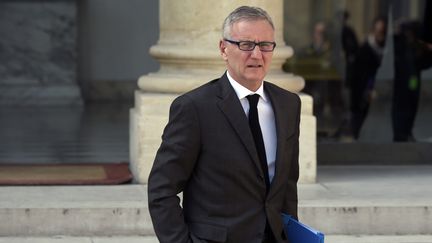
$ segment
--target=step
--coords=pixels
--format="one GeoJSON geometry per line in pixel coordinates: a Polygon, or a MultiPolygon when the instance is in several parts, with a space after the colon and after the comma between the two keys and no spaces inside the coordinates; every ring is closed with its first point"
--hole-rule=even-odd
{"type": "MultiPolygon", "coordinates": [[[[0,237],[0,243],[126,243],[157,243],[159,242],[155,236],[123,236],[101,237],[81,237],[59,236],[55,236],[53,237],[0,237]]],[[[356,236],[342,235],[328,235],[324,238],[326,243],[398,243],[432,243],[432,235],[400,235],[396,236],[380,235],[360,235],[356,236]]]]}
{"type": "Polygon", "coordinates": [[[55,236],[51,237],[0,237],[0,243],[160,243],[155,236],[122,236],[100,237],[82,237],[60,236],[55,236]]]}
{"type": "Polygon", "coordinates": [[[147,200],[146,187],[141,185],[117,185],[115,186],[39,186],[17,187],[0,187],[0,217],[4,223],[0,225],[0,236],[50,236],[57,235],[80,236],[138,235],[154,235],[147,207],[147,200]]]}
{"type": "MultiPolygon", "coordinates": [[[[318,168],[318,184],[299,184],[299,217],[301,221],[329,235],[432,235],[432,229],[432,172],[432,166],[329,166],[318,168]]],[[[153,230],[147,207],[146,185],[117,185],[115,186],[56,186],[0,187],[0,217],[4,223],[0,225],[0,236],[32,236],[47,237],[61,235],[82,237],[89,236],[154,236],[153,230]]]]}
{"type": "Polygon", "coordinates": [[[318,170],[318,184],[300,185],[299,190],[299,219],[326,234],[357,235],[397,235],[432,234],[432,176],[432,166],[321,166],[318,170]]]}
{"type": "Polygon", "coordinates": [[[368,234],[404,235],[417,234],[432,234],[432,202],[425,203],[424,201],[413,202],[412,200],[397,200],[390,202],[386,201],[374,200],[369,201],[363,200],[348,201],[336,200],[330,200],[326,202],[319,202],[307,203],[303,202],[299,208],[299,216],[300,220],[316,229],[318,229],[326,234],[345,234],[349,235],[368,234]]]}
{"type": "Polygon", "coordinates": [[[432,243],[432,235],[359,235],[355,236],[347,235],[329,235],[325,237],[325,243],[432,243]]]}

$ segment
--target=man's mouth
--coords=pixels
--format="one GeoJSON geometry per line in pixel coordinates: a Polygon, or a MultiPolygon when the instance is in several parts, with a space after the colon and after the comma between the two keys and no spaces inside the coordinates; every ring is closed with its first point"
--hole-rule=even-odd
{"type": "Polygon", "coordinates": [[[255,65],[247,65],[248,68],[260,68],[263,66],[261,65],[257,65],[259,64],[255,65]]]}

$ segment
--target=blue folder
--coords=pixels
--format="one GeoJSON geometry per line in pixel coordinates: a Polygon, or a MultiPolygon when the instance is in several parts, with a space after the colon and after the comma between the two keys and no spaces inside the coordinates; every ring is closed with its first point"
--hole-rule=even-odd
{"type": "Polygon", "coordinates": [[[324,234],[298,221],[291,216],[287,214],[282,213],[282,217],[283,219],[285,232],[290,243],[324,243],[324,234]]]}

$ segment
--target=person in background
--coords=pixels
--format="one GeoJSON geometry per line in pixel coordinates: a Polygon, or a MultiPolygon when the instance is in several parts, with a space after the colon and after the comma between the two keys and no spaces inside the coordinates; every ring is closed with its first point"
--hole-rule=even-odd
{"type": "Polygon", "coordinates": [[[413,130],[415,119],[417,113],[421,87],[421,71],[428,68],[432,65],[432,45],[430,36],[431,28],[432,3],[428,2],[426,4],[424,22],[423,24],[419,21],[412,20],[399,22],[395,31],[394,40],[394,51],[395,55],[394,62],[394,77],[393,96],[391,116],[392,116],[393,138],[393,142],[414,142],[416,141],[413,135],[413,130]]]}
{"type": "Polygon", "coordinates": [[[358,140],[362,126],[367,116],[370,104],[374,94],[374,86],[376,74],[379,67],[380,67],[386,40],[387,24],[387,17],[377,17],[373,22],[370,34],[358,50],[355,59],[352,72],[352,80],[350,86],[350,133],[353,139],[358,140]]]}
{"type": "MultiPolygon", "coordinates": [[[[328,39],[327,28],[325,23],[321,21],[317,21],[314,25],[311,37],[311,43],[304,49],[303,49],[299,55],[300,58],[314,58],[321,69],[315,69],[314,72],[315,74],[322,73],[323,77],[327,71],[331,66],[331,45],[328,39]]],[[[328,104],[328,91],[329,81],[327,78],[315,80],[313,79],[306,79],[306,85],[303,91],[308,94],[312,95],[314,104],[314,115],[318,117],[322,117],[325,109],[328,104]]]]}
{"type": "Polygon", "coordinates": [[[307,56],[308,55],[323,55],[330,51],[330,42],[328,41],[327,30],[326,26],[324,22],[318,21],[320,22],[315,23],[313,30],[312,37],[312,41],[309,47],[305,50],[307,56]]]}
{"type": "Polygon", "coordinates": [[[346,87],[350,87],[353,78],[352,76],[354,68],[356,55],[358,51],[359,46],[356,34],[352,27],[347,24],[350,16],[348,11],[344,11],[342,16],[343,22],[341,37],[342,47],[345,57],[345,83],[346,87]]]}
{"type": "Polygon", "coordinates": [[[352,84],[354,77],[355,62],[356,56],[358,52],[359,46],[357,36],[354,30],[348,23],[349,17],[350,17],[349,12],[345,10],[341,14],[342,22],[341,41],[345,59],[345,74],[343,87],[341,91],[343,99],[344,116],[339,126],[334,135],[335,138],[342,142],[348,140],[348,141],[352,140],[351,127],[350,120],[351,114],[348,110],[347,103],[348,105],[349,96],[348,92],[352,84]]]}

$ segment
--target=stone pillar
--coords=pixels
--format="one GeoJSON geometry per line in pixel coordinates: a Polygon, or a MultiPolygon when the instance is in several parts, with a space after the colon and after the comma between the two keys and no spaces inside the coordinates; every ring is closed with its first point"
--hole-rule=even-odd
{"type": "MultiPolygon", "coordinates": [[[[130,146],[131,168],[136,182],[146,184],[148,177],[157,149],[161,142],[161,135],[168,120],[169,106],[175,97],[222,75],[225,70],[225,64],[219,53],[218,44],[221,37],[223,19],[238,6],[251,4],[249,1],[211,1],[189,0],[180,1],[172,0],[160,0],[160,38],[157,44],[150,48],[150,54],[160,62],[160,71],[141,76],[138,81],[139,90],[135,92],[135,106],[130,113],[130,146]]],[[[263,0],[254,1],[254,5],[262,7],[272,16],[276,29],[276,41],[278,45],[274,53],[272,65],[266,79],[284,88],[298,93],[304,86],[304,80],[300,77],[285,73],[281,69],[283,62],[293,54],[292,48],[284,44],[283,37],[283,11],[282,0],[267,1],[263,0]]],[[[312,114],[312,98],[302,94],[302,117],[300,145],[301,182],[315,182],[316,174],[316,166],[315,119],[312,114]]]]}

